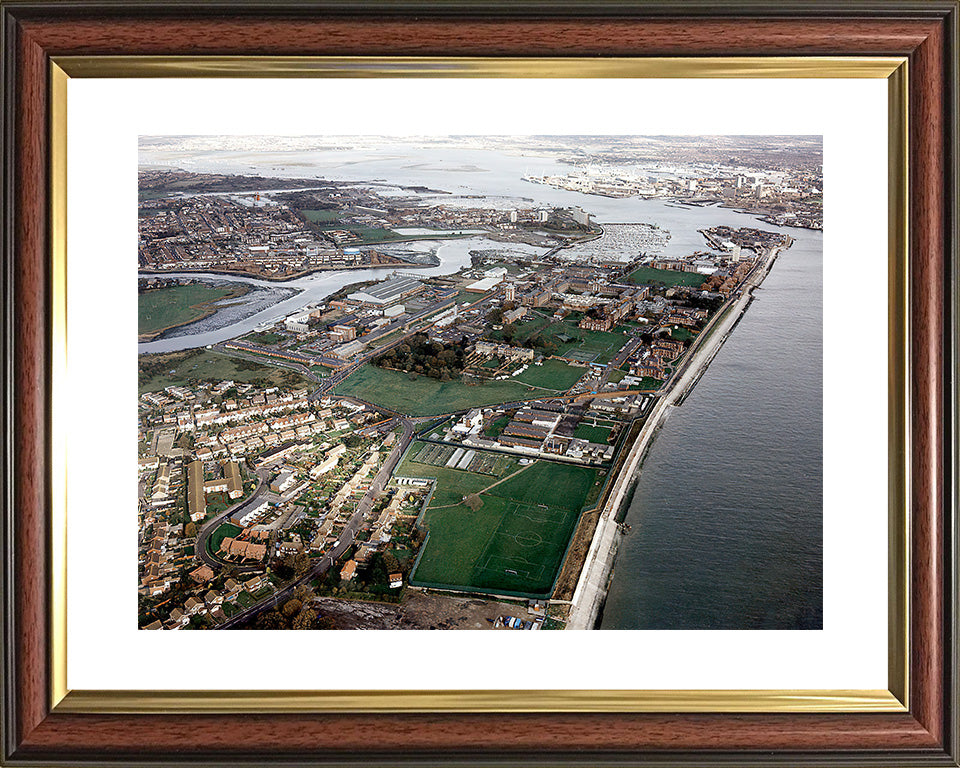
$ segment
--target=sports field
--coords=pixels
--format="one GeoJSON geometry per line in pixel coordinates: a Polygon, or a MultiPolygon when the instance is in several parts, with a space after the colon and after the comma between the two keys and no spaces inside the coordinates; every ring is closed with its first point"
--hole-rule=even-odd
{"type": "Polygon", "coordinates": [[[474,512],[464,503],[442,506],[431,503],[424,520],[429,536],[411,581],[415,584],[441,586],[471,591],[494,593],[514,593],[537,597],[549,595],[586,497],[597,481],[597,469],[539,461],[521,468],[499,484],[478,493],[483,505],[474,512]]]}
{"type": "Polygon", "coordinates": [[[314,210],[304,209],[299,212],[311,223],[324,225],[329,224],[334,225],[338,224],[342,214],[339,210],[326,209],[314,210]]]}
{"type": "Polygon", "coordinates": [[[558,349],[557,354],[563,357],[584,362],[608,363],[627,341],[627,337],[622,334],[598,331],[586,331],[578,328],[578,333],[573,340],[562,344],[558,349]]]}
{"type": "Polygon", "coordinates": [[[556,356],[583,362],[594,362],[602,364],[609,362],[627,341],[629,337],[625,334],[616,332],[592,331],[579,328],[575,317],[571,314],[572,319],[553,323],[541,333],[541,336],[557,345],[556,356]]]}
{"type": "Polygon", "coordinates": [[[543,361],[541,365],[530,364],[524,372],[515,377],[516,381],[533,386],[551,389],[558,391],[566,391],[582,377],[586,371],[586,367],[572,366],[562,360],[548,359],[543,361]]]}
{"type": "Polygon", "coordinates": [[[574,438],[584,439],[594,443],[603,444],[607,444],[611,429],[607,426],[595,426],[588,423],[579,423],[575,429],[574,434],[574,438]]]}
{"type": "Polygon", "coordinates": [[[630,282],[638,284],[658,283],[669,286],[686,286],[699,287],[706,279],[705,275],[694,272],[686,272],[675,270],[668,270],[645,267],[640,267],[625,278],[630,282]]]}
{"type": "Polygon", "coordinates": [[[444,382],[422,375],[413,379],[406,373],[376,367],[366,363],[334,389],[335,394],[353,396],[413,416],[426,416],[463,410],[475,407],[556,395],[556,390],[526,384],[522,380],[523,376],[505,381],[493,381],[475,385],[468,385],[459,380],[444,382]]]}

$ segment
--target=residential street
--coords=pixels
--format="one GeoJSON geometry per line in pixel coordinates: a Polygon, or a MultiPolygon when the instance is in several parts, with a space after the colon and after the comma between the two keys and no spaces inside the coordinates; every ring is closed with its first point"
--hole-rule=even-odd
{"type": "Polygon", "coordinates": [[[272,610],[289,599],[298,587],[325,573],[337,559],[351,547],[360,527],[389,480],[400,458],[410,443],[414,434],[414,420],[404,419],[402,433],[371,483],[367,492],[363,497],[341,533],[338,545],[329,551],[314,565],[312,569],[266,599],[235,615],[217,627],[217,629],[230,629],[244,624],[266,610],[272,610]]]}

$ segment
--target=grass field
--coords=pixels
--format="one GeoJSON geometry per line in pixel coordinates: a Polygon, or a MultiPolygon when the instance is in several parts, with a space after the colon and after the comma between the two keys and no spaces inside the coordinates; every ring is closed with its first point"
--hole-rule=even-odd
{"type": "Polygon", "coordinates": [[[285,338],[283,335],[272,332],[253,332],[244,337],[244,340],[263,345],[274,345],[285,338]]]}
{"type": "Polygon", "coordinates": [[[679,326],[672,328],[670,334],[673,339],[682,342],[691,340],[695,338],[696,334],[686,327],[679,326]]]}
{"type": "Polygon", "coordinates": [[[424,519],[430,535],[412,579],[417,583],[428,583],[470,590],[545,596],[549,594],[584,501],[597,482],[595,469],[541,461],[528,466],[515,475],[480,495],[484,505],[474,512],[464,504],[438,509],[429,508],[424,519]]]}
{"type": "Polygon", "coordinates": [[[495,438],[499,436],[511,420],[509,416],[502,416],[493,421],[485,428],[484,433],[485,436],[495,438]]]}
{"type": "Polygon", "coordinates": [[[582,367],[572,366],[561,360],[548,359],[543,361],[542,365],[531,365],[521,374],[513,379],[528,385],[562,391],[569,389],[587,370],[582,367]]]}
{"type": "Polygon", "coordinates": [[[307,387],[313,383],[296,372],[239,358],[234,358],[214,351],[204,350],[139,356],[139,394],[152,391],[158,391],[172,385],[188,385],[201,381],[218,382],[228,380],[259,384],[264,386],[307,387]]]}
{"type": "Polygon", "coordinates": [[[493,381],[478,385],[467,385],[460,381],[443,382],[426,376],[419,376],[412,381],[407,373],[379,368],[367,363],[333,389],[335,394],[354,396],[399,412],[415,416],[427,416],[517,400],[531,399],[556,395],[555,391],[527,385],[517,380],[493,381]]]}
{"type": "Polygon", "coordinates": [[[300,212],[308,222],[316,224],[332,224],[338,222],[341,217],[341,212],[337,210],[323,209],[325,210],[301,210],[300,212]]]}
{"type": "MultiPolygon", "coordinates": [[[[531,317],[525,318],[514,324],[514,334],[513,338],[515,342],[521,343],[534,336],[551,322],[549,319],[541,316],[536,315],[531,317]]],[[[490,330],[488,333],[489,338],[498,341],[504,340],[504,330],[490,330]]]]}
{"type": "Polygon", "coordinates": [[[706,276],[695,272],[685,272],[674,270],[665,270],[646,267],[640,267],[625,278],[630,282],[638,284],[658,283],[669,286],[686,286],[699,287],[706,280],[706,276]]]}
{"type": "MultiPolygon", "coordinates": [[[[459,290],[455,297],[455,304],[462,305],[465,303],[472,304],[482,299],[485,294],[462,290],[459,290]]],[[[467,283],[472,282],[470,279],[467,283]]]]}
{"type": "Polygon", "coordinates": [[[558,348],[557,355],[586,362],[607,363],[612,359],[627,341],[629,337],[622,333],[583,330],[571,323],[564,323],[551,327],[551,334],[564,334],[573,338],[569,341],[563,342],[557,338],[558,348]]]}
{"type": "Polygon", "coordinates": [[[208,540],[208,548],[212,554],[216,554],[223,539],[229,537],[234,537],[241,532],[242,529],[230,523],[224,523],[213,532],[208,540]]]}
{"type": "Polygon", "coordinates": [[[517,325],[516,340],[522,342],[533,336],[538,332],[544,329],[551,321],[547,318],[539,315],[535,315],[525,319],[517,325]]]}
{"type": "Polygon", "coordinates": [[[658,390],[663,383],[663,380],[649,377],[641,377],[640,382],[635,388],[639,390],[658,390]]]}
{"type": "Polygon", "coordinates": [[[609,427],[595,426],[584,423],[579,423],[575,429],[574,433],[574,437],[580,439],[585,439],[593,443],[606,444],[611,430],[609,427]]]}
{"type": "Polygon", "coordinates": [[[346,227],[361,238],[364,243],[373,243],[404,239],[406,237],[388,229],[355,225],[351,225],[346,227]]]}
{"type": "Polygon", "coordinates": [[[380,337],[372,340],[367,343],[368,348],[375,349],[395,341],[397,338],[406,332],[402,329],[398,329],[380,337]]]}
{"type": "Polygon", "coordinates": [[[619,369],[613,369],[610,373],[608,380],[611,383],[615,384],[619,383],[623,379],[626,374],[625,372],[619,369]]]}
{"type": "Polygon", "coordinates": [[[246,287],[234,286],[213,286],[193,284],[189,285],[179,285],[138,293],[138,334],[149,334],[194,321],[212,312],[210,303],[246,294],[246,287]]]}

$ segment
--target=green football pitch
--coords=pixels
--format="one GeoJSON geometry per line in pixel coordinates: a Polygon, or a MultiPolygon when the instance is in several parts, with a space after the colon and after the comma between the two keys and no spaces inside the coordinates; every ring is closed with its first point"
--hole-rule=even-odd
{"type": "Polygon", "coordinates": [[[424,520],[430,534],[411,580],[416,585],[453,588],[471,591],[539,596],[549,596],[585,499],[597,480],[597,469],[586,467],[539,461],[479,495],[484,504],[474,512],[463,503],[428,509],[424,520]]]}

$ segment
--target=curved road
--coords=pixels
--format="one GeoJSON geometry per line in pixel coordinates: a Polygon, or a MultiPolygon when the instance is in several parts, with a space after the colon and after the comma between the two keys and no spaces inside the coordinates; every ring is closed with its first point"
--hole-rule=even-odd
{"type": "MultiPolygon", "coordinates": [[[[216,570],[224,567],[225,563],[209,553],[207,546],[210,537],[223,521],[235,513],[255,504],[267,491],[266,481],[271,472],[261,469],[256,472],[258,482],[253,494],[248,498],[237,503],[203,524],[198,534],[195,546],[195,554],[205,564],[216,570]]],[[[238,572],[242,573],[262,569],[263,565],[259,564],[245,566],[231,564],[238,572]]]]}

